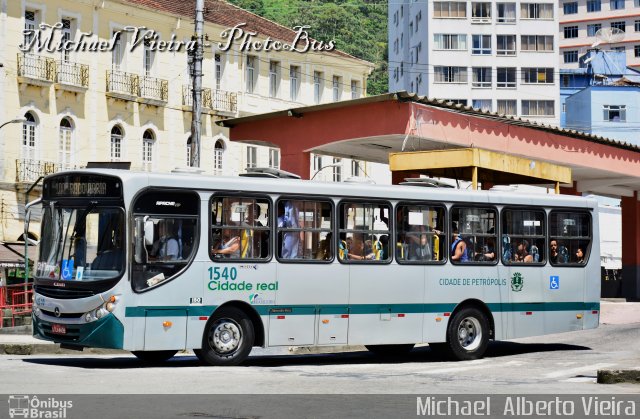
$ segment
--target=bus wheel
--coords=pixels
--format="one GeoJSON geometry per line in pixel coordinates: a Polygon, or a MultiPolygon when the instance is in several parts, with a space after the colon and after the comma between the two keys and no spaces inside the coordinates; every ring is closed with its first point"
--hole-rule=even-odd
{"type": "Polygon", "coordinates": [[[209,320],[206,325],[201,349],[194,350],[195,354],[201,361],[210,365],[219,366],[228,366],[237,365],[244,361],[248,356],[252,348],[254,341],[254,327],[249,317],[240,309],[233,307],[224,307],[217,311],[209,320]]]}
{"type": "Polygon", "coordinates": [[[153,364],[161,363],[168,360],[174,356],[178,352],[175,350],[165,350],[163,351],[133,351],[132,354],[136,356],[140,360],[144,362],[144,363],[153,364]]]}
{"type": "Polygon", "coordinates": [[[487,349],[489,337],[489,322],[484,313],[480,310],[474,307],[468,307],[462,309],[454,315],[449,324],[447,332],[447,344],[453,357],[459,360],[471,360],[481,358],[487,349]]]}
{"type": "Polygon", "coordinates": [[[378,356],[387,357],[407,354],[409,352],[414,348],[414,344],[393,344],[391,345],[365,345],[366,349],[378,356]]]}

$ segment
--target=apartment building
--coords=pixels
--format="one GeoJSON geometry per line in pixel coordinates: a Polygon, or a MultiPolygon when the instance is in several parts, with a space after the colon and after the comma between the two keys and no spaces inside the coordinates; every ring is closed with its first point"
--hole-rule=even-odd
{"type": "Polygon", "coordinates": [[[431,1],[404,0],[389,3],[389,83],[391,91],[405,90],[434,98],[443,99],[484,110],[531,119],[546,124],[557,125],[559,120],[558,45],[558,16],[556,3],[551,1],[522,2],[506,1],[431,1]]]}
{"type": "MultiPolygon", "coordinates": [[[[0,130],[0,240],[16,240],[21,234],[26,193],[40,177],[64,169],[82,167],[92,161],[130,162],[132,169],[165,172],[188,165],[192,100],[188,44],[193,34],[194,0],[179,2],[168,0],[0,0],[0,124],[7,122],[0,130]],[[26,34],[22,30],[37,29],[41,24],[58,25],[52,36],[53,50],[20,51],[19,45],[32,42],[36,33],[26,34]],[[55,45],[65,41],[84,42],[86,49],[55,50],[55,45]],[[127,26],[155,30],[157,37],[144,40],[127,26]],[[183,43],[183,48],[158,48],[159,41],[183,43]]],[[[207,0],[204,31],[207,39],[203,65],[203,102],[201,168],[205,173],[233,175],[255,166],[279,167],[280,149],[265,146],[230,142],[227,129],[214,124],[221,119],[366,96],[366,81],[373,65],[337,50],[300,52],[274,48],[242,48],[239,40],[226,49],[225,31],[243,22],[244,34],[255,32],[250,41],[292,44],[297,32],[221,1],[207,0]]],[[[345,159],[331,167],[343,170],[330,178],[349,177],[351,160],[345,159]]],[[[366,163],[358,164],[358,174],[366,170],[366,163]]],[[[39,192],[37,186],[32,192],[31,199],[39,192]]]]}
{"type": "Polygon", "coordinates": [[[626,62],[629,67],[640,68],[640,0],[573,0],[559,2],[560,68],[564,69],[579,68],[579,58],[595,45],[599,49],[611,51],[624,51],[626,55],[626,62]],[[603,35],[597,36],[599,30],[605,30],[603,35]],[[619,35],[611,36],[607,33],[615,32],[619,35]]]}

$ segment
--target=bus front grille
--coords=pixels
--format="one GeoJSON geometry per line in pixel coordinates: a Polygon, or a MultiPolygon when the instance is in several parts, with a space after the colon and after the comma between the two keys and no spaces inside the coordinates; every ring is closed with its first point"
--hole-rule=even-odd
{"type": "Polygon", "coordinates": [[[35,291],[36,293],[47,297],[59,299],[75,299],[84,298],[92,296],[96,294],[93,290],[75,289],[67,289],[49,286],[39,285],[35,285],[35,291]]]}

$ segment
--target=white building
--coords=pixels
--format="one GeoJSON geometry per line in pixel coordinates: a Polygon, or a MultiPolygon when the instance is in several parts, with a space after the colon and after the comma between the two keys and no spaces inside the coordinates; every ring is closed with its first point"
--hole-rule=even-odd
{"type": "Polygon", "coordinates": [[[626,59],[627,65],[636,69],[640,68],[640,0],[573,0],[569,1],[561,1],[559,5],[560,44],[560,68],[579,68],[578,59],[597,42],[599,48],[626,52],[626,59]],[[596,37],[599,30],[606,33],[596,37]],[[611,36],[612,29],[619,34],[611,36]]]}
{"type": "Polygon", "coordinates": [[[546,124],[557,125],[559,117],[558,42],[558,16],[556,2],[546,1],[519,3],[512,1],[432,1],[401,0],[389,3],[389,91],[405,90],[434,98],[445,99],[486,110],[520,116],[546,124]]]}

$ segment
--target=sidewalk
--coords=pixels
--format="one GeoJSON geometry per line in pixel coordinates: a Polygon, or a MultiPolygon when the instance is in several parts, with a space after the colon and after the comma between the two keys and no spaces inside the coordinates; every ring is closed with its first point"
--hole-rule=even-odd
{"type": "MultiPolygon", "coordinates": [[[[0,354],[21,355],[52,354],[124,354],[128,351],[95,348],[85,349],[82,352],[73,350],[61,349],[58,344],[33,338],[31,335],[31,328],[23,327],[17,330],[0,329],[0,354]]],[[[601,306],[600,324],[621,324],[640,323],[640,302],[631,302],[603,300],[601,306]]],[[[332,348],[312,348],[311,352],[316,353],[318,349],[329,352],[332,348]]]]}

